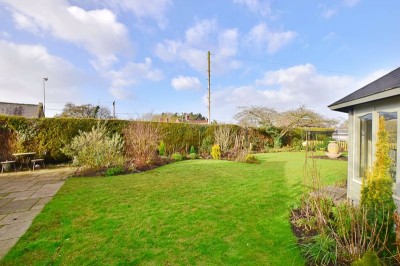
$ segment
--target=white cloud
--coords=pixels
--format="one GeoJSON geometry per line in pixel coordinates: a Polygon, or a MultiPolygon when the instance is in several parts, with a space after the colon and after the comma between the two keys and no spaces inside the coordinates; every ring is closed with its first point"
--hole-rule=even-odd
{"type": "Polygon", "coordinates": [[[331,18],[338,13],[341,9],[346,8],[352,8],[357,5],[360,1],[361,0],[341,0],[340,2],[338,1],[333,5],[328,6],[326,5],[322,5],[318,6],[322,9],[322,11],[321,15],[326,19],[330,19],[331,18]]]}
{"type": "Polygon", "coordinates": [[[173,40],[165,40],[155,46],[155,54],[162,60],[166,62],[172,62],[181,61],[186,63],[187,65],[201,73],[205,74],[207,69],[207,52],[211,51],[213,58],[212,66],[213,72],[219,74],[229,70],[237,68],[240,66],[239,62],[229,57],[236,56],[238,49],[238,42],[239,34],[237,28],[220,29],[216,20],[203,20],[196,23],[194,26],[187,29],[183,39],[173,40]]]}
{"type": "Polygon", "coordinates": [[[244,5],[252,12],[254,13],[258,13],[263,16],[267,16],[272,14],[272,11],[270,1],[266,0],[233,0],[234,3],[244,5]]]}
{"type": "Polygon", "coordinates": [[[168,20],[165,14],[170,6],[173,4],[171,0],[92,0],[101,5],[106,6],[113,9],[119,9],[125,11],[131,12],[135,17],[139,19],[148,18],[154,19],[157,23],[160,28],[164,28],[167,24],[168,20]]]}
{"type": "Polygon", "coordinates": [[[135,84],[142,80],[149,80],[155,82],[157,82],[163,79],[163,74],[160,70],[153,67],[151,58],[145,58],[145,61],[142,63],[138,63],[128,62],[125,66],[118,70],[108,70],[100,69],[100,70],[105,78],[109,79],[111,84],[110,88],[110,92],[115,98],[119,99],[123,99],[128,98],[132,95],[126,88],[135,84]]]}
{"type": "Polygon", "coordinates": [[[174,89],[179,91],[182,90],[197,90],[201,89],[201,84],[198,78],[197,77],[183,76],[177,76],[179,77],[174,78],[171,80],[171,84],[174,89]]]}
{"type": "Polygon", "coordinates": [[[7,102],[26,103],[37,104],[43,101],[43,87],[42,78],[45,76],[49,77],[46,83],[46,115],[53,115],[56,111],[51,109],[62,109],[65,102],[79,100],[81,96],[79,88],[84,83],[82,74],[71,64],[65,60],[56,56],[49,54],[45,47],[38,45],[27,45],[15,44],[11,42],[0,40],[0,73],[2,73],[0,80],[1,96],[1,101],[7,102]]]}
{"type": "Polygon", "coordinates": [[[331,8],[326,8],[328,9],[324,9],[322,13],[322,16],[327,19],[329,19],[334,16],[337,12],[339,10],[331,8]]]}
{"type": "Polygon", "coordinates": [[[265,23],[260,23],[252,28],[247,36],[246,41],[251,44],[254,45],[260,49],[266,50],[269,54],[275,53],[291,42],[297,35],[297,33],[292,31],[271,31],[265,23]]]}
{"type": "Polygon", "coordinates": [[[321,75],[312,64],[305,64],[278,70],[265,72],[263,76],[255,81],[254,83],[239,87],[229,87],[212,93],[212,99],[214,114],[227,120],[235,114],[238,106],[255,105],[261,105],[276,108],[279,110],[286,110],[291,108],[295,108],[303,104],[322,113],[330,117],[337,117],[342,115],[338,113],[330,111],[327,106],[352,92],[356,89],[360,88],[360,81],[354,77],[346,75],[321,75]]]}
{"type": "Polygon", "coordinates": [[[361,1],[359,0],[342,0],[344,6],[349,7],[353,7],[359,3],[361,1]]]}
{"type": "Polygon", "coordinates": [[[128,29],[122,24],[118,22],[114,13],[107,9],[87,11],[77,6],[70,6],[67,0],[40,0],[27,2],[20,0],[2,0],[6,2],[12,11],[14,21],[17,27],[31,32],[35,34],[50,34],[56,38],[72,43],[83,48],[91,54],[99,58],[108,58],[118,53],[124,52],[129,49],[128,29]]]}
{"type": "Polygon", "coordinates": [[[331,32],[327,34],[324,36],[323,36],[322,40],[325,41],[329,41],[333,40],[337,38],[337,34],[335,32],[331,32]]]}

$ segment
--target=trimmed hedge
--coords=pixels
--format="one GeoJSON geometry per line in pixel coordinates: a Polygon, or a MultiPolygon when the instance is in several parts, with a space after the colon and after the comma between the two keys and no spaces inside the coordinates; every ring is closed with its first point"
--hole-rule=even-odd
{"type": "MultiPolygon", "coordinates": [[[[27,118],[16,116],[8,116],[0,115],[0,140],[7,144],[0,147],[0,159],[7,159],[12,153],[33,151],[37,152],[40,157],[45,157],[46,161],[53,162],[64,162],[72,159],[62,153],[61,148],[71,141],[81,131],[90,131],[93,126],[100,121],[104,122],[109,132],[122,134],[123,128],[129,123],[149,123],[161,133],[166,149],[166,154],[172,154],[175,152],[188,153],[192,145],[198,149],[201,145],[204,138],[209,136],[214,142],[214,134],[215,130],[220,125],[203,125],[180,123],[146,122],[139,121],[86,119],[68,118],[27,118]]],[[[271,138],[261,131],[256,129],[245,129],[235,125],[231,125],[233,133],[244,130],[247,141],[252,144],[253,149],[258,151],[263,150],[266,142],[270,141],[271,138]]]]}

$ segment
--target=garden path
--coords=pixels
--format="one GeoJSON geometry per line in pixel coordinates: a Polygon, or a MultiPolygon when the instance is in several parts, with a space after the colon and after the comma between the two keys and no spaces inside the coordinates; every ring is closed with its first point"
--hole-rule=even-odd
{"type": "Polygon", "coordinates": [[[34,218],[40,213],[43,208],[52,198],[62,186],[67,178],[72,175],[74,168],[64,167],[65,168],[45,169],[35,171],[13,172],[0,174],[0,259],[11,249],[30,226],[34,218]]]}

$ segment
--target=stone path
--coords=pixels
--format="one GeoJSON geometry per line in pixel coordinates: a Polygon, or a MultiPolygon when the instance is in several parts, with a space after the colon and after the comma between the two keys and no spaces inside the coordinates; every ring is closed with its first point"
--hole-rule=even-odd
{"type": "Polygon", "coordinates": [[[18,172],[13,172],[0,174],[0,259],[15,245],[18,240],[26,231],[30,226],[34,218],[40,213],[43,208],[52,198],[62,186],[64,182],[73,172],[74,168],[60,168],[56,169],[46,169],[34,171],[18,172]]]}

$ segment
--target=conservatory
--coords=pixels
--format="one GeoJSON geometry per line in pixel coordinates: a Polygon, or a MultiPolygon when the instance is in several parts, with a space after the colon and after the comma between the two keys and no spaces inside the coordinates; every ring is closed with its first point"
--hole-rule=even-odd
{"type": "Polygon", "coordinates": [[[357,202],[360,198],[362,179],[368,169],[372,166],[374,159],[379,118],[384,116],[386,129],[388,132],[390,149],[389,154],[392,161],[390,170],[390,174],[393,180],[393,196],[399,207],[400,205],[400,165],[396,163],[400,155],[399,152],[400,138],[397,137],[400,127],[398,120],[400,113],[400,67],[391,72],[330,105],[329,108],[333,110],[348,113],[349,124],[348,145],[348,172],[347,193],[350,200],[357,202]]]}

